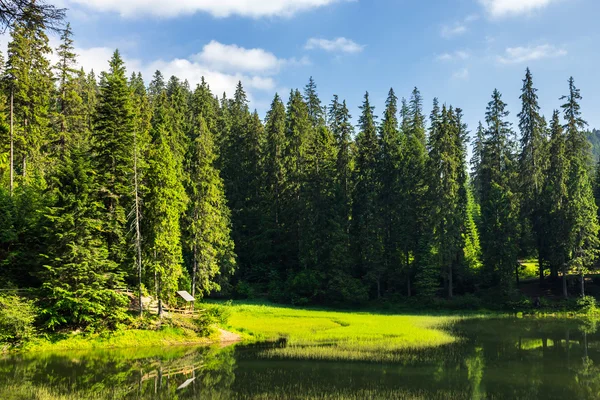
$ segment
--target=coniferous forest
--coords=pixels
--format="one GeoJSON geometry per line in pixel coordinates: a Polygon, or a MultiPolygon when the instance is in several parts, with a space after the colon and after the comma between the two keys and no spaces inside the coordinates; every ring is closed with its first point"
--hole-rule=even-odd
{"type": "Polygon", "coordinates": [[[61,30],[61,46],[51,49],[43,16],[35,7],[26,9],[10,26],[11,40],[1,60],[0,132],[0,288],[34,288],[46,328],[116,325],[130,304],[120,290],[126,288],[158,298],[159,308],[173,301],[176,290],[188,290],[194,297],[263,298],[282,303],[352,306],[379,299],[393,300],[447,298],[464,295],[509,298],[522,278],[520,260],[536,258],[539,279],[562,282],[564,297],[585,294],[585,277],[595,270],[599,247],[598,202],[600,198],[600,168],[593,165],[585,119],[579,108],[583,98],[573,78],[565,79],[561,110],[540,110],[533,72],[525,70],[520,99],[507,99],[494,89],[479,126],[466,126],[462,109],[437,99],[426,105],[418,89],[399,95],[390,88],[384,110],[375,110],[366,92],[360,109],[350,111],[343,98],[321,99],[314,80],[290,92],[287,103],[276,93],[265,117],[252,110],[241,81],[233,94],[213,93],[205,80],[196,86],[157,71],[151,78],[129,70],[116,50],[107,72],[78,70],[72,29],[61,30]],[[517,125],[510,124],[507,102],[520,104],[517,125]],[[54,65],[49,61],[52,51],[60,61],[54,65]]]}

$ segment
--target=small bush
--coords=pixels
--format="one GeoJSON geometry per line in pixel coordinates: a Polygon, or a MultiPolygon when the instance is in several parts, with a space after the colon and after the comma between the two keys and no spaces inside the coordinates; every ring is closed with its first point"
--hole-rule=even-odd
{"type": "Polygon", "coordinates": [[[0,343],[6,343],[10,345],[19,345],[31,339],[35,335],[35,330],[33,325],[36,318],[36,310],[32,302],[21,298],[17,296],[0,296],[0,343]]]}
{"type": "Polygon", "coordinates": [[[227,301],[224,305],[212,304],[205,304],[206,313],[213,319],[214,323],[217,323],[221,325],[226,325],[231,315],[231,301],[227,301]]]}
{"type": "Polygon", "coordinates": [[[596,299],[592,296],[584,296],[577,301],[577,305],[581,312],[588,314],[593,314],[597,312],[598,311],[597,307],[597,303],[596,299]]]}

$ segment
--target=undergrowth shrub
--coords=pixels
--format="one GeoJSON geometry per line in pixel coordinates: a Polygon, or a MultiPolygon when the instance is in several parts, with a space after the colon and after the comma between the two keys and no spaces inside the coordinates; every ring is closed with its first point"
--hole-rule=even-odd
{"type": "Polygon", "coordinates": [[[32,338],[35,334],[34,323],[36,316],[36,309],[31,301],[15,296],[10,295],[8,296],[0,296],[0,344],[18,345],[22,344],[32,338]]]}
{"type": "Polygon", "coordinates": [[[578,309],[579,307],[580,312],[591,315],[592,314],[598,314],[600,311],[598,308],[597,302],[595,297],[591,296],[585,296],[578,299],[577,303],[578,309]]]}

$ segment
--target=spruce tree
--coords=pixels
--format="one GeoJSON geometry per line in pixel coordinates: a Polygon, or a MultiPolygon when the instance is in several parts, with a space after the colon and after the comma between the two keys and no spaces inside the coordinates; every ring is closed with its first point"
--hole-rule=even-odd
{"type": "MultiPolygon", "coordinates": [[[[535,240],[538,258],[540,282],[544,280],[544,248],[545,232],[543,232],[542,223],[541,194],[543,186],[545,165],[547,159],[546,148],[547,143],[544,126],[538,103],[537,89],[533,87],[532,73],[527,68],[520,98],[522,102],[522,110],[518,115],[521,134],[519,162],[519,179],[521,202],[521,210],[523,219],[528,220],[535,240]]],[[[528,232],[523,233],[527,236],[528,232]]]]}
{"type": "Polygon", "coordinates": [[[401,217],[401,225],[405,227],[401,240],[404,245],[403,250],[404,265],[407,293],[408,297],[412,295],[413,278],[417,272],[416,270],[423,265],[427,252],[427,247],[425,233],[425,220],[427,213],[425,205],[425,199],[427,191],[426,176],[426,162],[427,158],[425,130],[425,117],[423,113],[422,96],[416,87],[412,93],[408,106],[404,109],[405,117],[402,123],[406,140],[405,144],[403,161],[401,169],[401,179],[404,189],[402,193],[404,206],[404,211],[401,217]]]}
{"type": "Polygon", "coordinates": [[[308,112],[310,121],[313,127],[316,128],[325,125],[325,113],[324,108],[321,104],[317,91],[317,87],[315,82],[312,76],[311,76],[308,83],[305,88],[304,93],[304,100],[307,105],[308,112]]]}
{"type": "Polygon", "coordinates": [[[374,108],[370,104],[368,92],[366,93],[361,108],[362,112],[359,118],[359,133],[356,140],[357,146],[356,168],[354,172],[354,180],[355,188],[353,202],[352,222],[353,226],[353,246],[356,256],[356,262],[361,275],[374,286],[376,298],[381,298],[385,274],[382,256],[383,246],[380,230],[378,203],[379,186],[377,176],[377,160],[379,145],[377,135],[377,128],[375,123],[374,108]]]}
{"type": "Polygon", "coordinates": [[[190,154],[190,160],[188,192],[189,202],[187,217],[188,221],[187,244],[192,253],[192,285],[191,292],[193,296],[199,298],[221,288],[216,279],[218,275],[225,277],[229,276],[233,272],[235,265],[234,245],[231,236],[230,212],[226,202],[223,182],[215,166],[216,156],[212,133],[208,129],[203,117],[196,117],[190,154]]]}
{"type": "Polygon", "coordinates": [[[284,199],[284,190],[287,184],[287,172],[284,160],[284,154],[286,147],[286,122],[285,107],[277,93],[272,102],[266,118],[265,128],[266,144],[265,148],[264,167],[265,182],[264,203],[268,218],[264,225],[264,234],[270,243],[269,250],[265,257],[270,267],[269,275],[262,274],[256,277],[256,281],[265,283],[269,281],[278,282],[279,277],[276,268],[282,264],[284,228],[282,216],[284,199]]]}
{"type": "Polygon", "coordinates": [[[285,267],[291,271],[298,271],[301,242],[305,240],[302,229],[305,225],[305,193],[307,145],[314,132],[310,124],[307,106],[298,90],[292,90],[290,96],[286,110],[285,145],[283,157],[287,178],[283,193],[284,209],[282,216],[282,221],[285,227],[286,240],[287,244],[283,254],[285,267]]]}
{"type": "Polygon", "coordinates": [[[454,284],[454,271],[456,262],[459,258],[459,253],[462,249],[462,233],[461,228],[464,222],[463,207],[460,194],[461,187],[460,183],[462,154],[459,126],[453,108],[448,109],[444,105],[438,117],[435,111],[435,106],[430,139],[430,148],[428,162],[430,178],[428,189],[428,193],[431,216],[432,240],[436,260],[444,280],[449,299],[453,296],[454,284]]]}
{"type": "Polygon", "coordinates": [[[381,219],[381,227],[383,238],[383,256],[384,270],[389,274],[397,275],[403,262],[401,242],[401,235],[400,216],[404,211],[403,199],[401,195],[403,189],[400,174],[404,142],[403,137],[399,129],[398,114],[398,100],[393,89],[389,89],[384,115],[379,130],[379,140],[378,169],[377,173],[380,187],[378,206],[381,219]]]}
{"type": "Polygon", "coordinates": [[[170,145],[169,130],[173,123],[169,120],[171,116],[166,93],[164,92],[155,99],[151,133],[152,141],[149,153],[148,182],[148,192],[145,202],[145,221],[147,236],[146,240],[149,263],[149,271],[154,274],[155,293],[159,304],[159,315],[163,313],[163,302],[172,300],[178,287],[178,282],[183,273],[182,266],[182,240],[180,220],[185,210],[187,199],[183,184],[178,175],[177,161],[170,145]]]}
{"type": "Polygon", "coordinates": [[[92,137],[92,145],[100,192],[100,198],[106,210],[103,220],[110,260],[122,265],[128,257],[127,228],[127,217],[133,203],[132,193],[133,163],[134,115],[132,111],[131,94],[125,74],[125,68],[119,52],[115,51],[109,64],[110,68],[108,73],[103,73],[101,77],[100,90],[94,122],[94,129],[92,137]]]}
{"type": "Polygon", "coordinates": [[[588,175],[591,163],[589,145],[583,131],[587,123],[581,118],[580,103],[581,98],[580,91],[575,86],[572,76],[569,80],[569,94],[560,98],[566,102],[562,105],[565,122],[564,128],[566,133],[566,152],[569,162],[569,174],[567,185],[569,200],[567,211],[569,226],[569,235],[568,250],[570,254],[569,264],[572,269],[576,270],[580,277],[581,295],[585,296],[585,276],[594,266],[597,256],[600,242],[598,236],[599,229],[597,214],[597,207],[595,203],[590,176],[588,175]]]}
{"type": "Polygon", "coordinates": [[[566,138],[560,122],[559,112],[555,109],[551,122],[551,136],[549,144],[549,164],[544,184],[543,197],[543,226],[548,245],[544,253],[552,269],[562,271],[563,297],[568,298],[567,285],[567,275],[569,270],[568,261],[569,223],[568,218],[569,195],[568,191],[569,163],[566,152],[566,138]]]}
{"type": "Polygon", "coordinates": [[[55,199],[45,212],[48,228],[45,236],[48,246],[45,256],[46,262],[41,277],[43,282],[41,290],[44,305],[42,315],[45,326],[52,330],[67,326],[73,328],[103,327],[114,328],[125,316],[127,298],[114,290],[122,285],[122,276],[119,272],[118,265],[110,259],[103,235],[103,226],[102,215],[105,206],[97,199],[98,188],[89,154],[74,148],[62,162],[53,180],[51,197],[55,199]]]}
{"type": "Polygon", "coordinates": [[[11,33],[12,39],[8,45],[8,56],[6,68],[7,81],[10,89],[14,94],[15,120],[15,160],[20,163],[19,171],[24,178],[27,174],[29,161],[34,164],[33,170],[38,175],[43,175],[45,168],[42,149],[48,144],[49,112],[51,91],[53,87],[51,66],[48,57],[52,51],[48,43],[43,16],[37,7],[29,7],[24,10],[22,18],[14,22],[11,33]]]}
{"type": "Polygon", "coordinates": [[[511,277],[517,270],[518,240],[518,202],[515,185],[517,171],[514,150],[514,136],[510,124],[506,119],[509,114],[498,90],[494,90],[492,98],[487,107],[486,116],[487,126],[481,164],[481,187],[479,195],[481,207],[481,243],[487,282],[492,285],[497,285],[505,291],[511,287],[511,277]]]}
{"type": "Polygon", "coordinates": [[[68,23],[61,37],[61,43],[56,51],[59,61],[55,67],[58,84],[58,92],[55,100],[53,124],[56,132],[56,138],[53,144],[53,148],[59,155],[60,160],[68,153],[70,147],[75,145],[81,141],[86,139],[85,135],[87,131],[84,109],[84,105],[82,97],[84,89],[80,73],[75,67],[77,63],[73,45],[72,32],[70,25],[68,23]]]}

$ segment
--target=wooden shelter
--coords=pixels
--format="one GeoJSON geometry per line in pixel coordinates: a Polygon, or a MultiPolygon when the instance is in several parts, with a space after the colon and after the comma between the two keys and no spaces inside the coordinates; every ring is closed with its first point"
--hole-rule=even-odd
{"type": "Polygon", "coordinates": [[[194,309],[194,305],[195,299],[191,294],[186,291],[177,291],[176,293],[187,303],[185,307],[182,311],[184,312],[182,313],[189,313],[187,312],[193,313],[194,309]]]}

